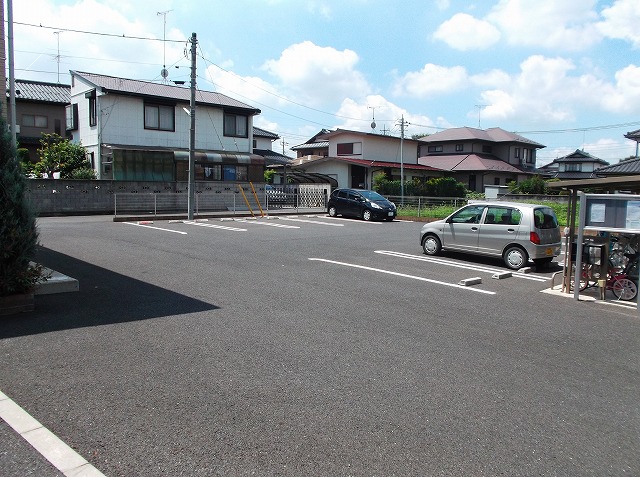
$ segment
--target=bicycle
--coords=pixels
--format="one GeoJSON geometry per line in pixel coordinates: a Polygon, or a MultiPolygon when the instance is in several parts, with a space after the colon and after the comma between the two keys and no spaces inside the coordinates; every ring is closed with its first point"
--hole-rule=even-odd
{"type": "MultiPolygon", "coordinates": [[[[629,301],[635,299],[638,293],[638,285],[637,260],[640,255],[639,251],[634,253],[625,253],[626,263],[622,269],[618,268],[610,259],[608,263],[609,267],[605,283],[605,289],[610,290],[618,300],[629,301]]],[[[580,292],[592,287],[598,286],[598,277],[593,277],[593,265],[584,263],[580,277],[580,292]]],[[[572,278],[571,287],[573,290],[574,282],[572,278]]],[[[575,278],[575,266],[572,275],[575,278]]]]}

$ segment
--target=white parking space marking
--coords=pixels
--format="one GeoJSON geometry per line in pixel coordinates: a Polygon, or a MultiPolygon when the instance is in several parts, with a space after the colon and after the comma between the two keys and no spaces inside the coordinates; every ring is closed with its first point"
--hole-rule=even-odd
{"type": "MultiPolygon", "coordinates": [[[[491,274],[500,273],[504,272],[506,270],[479,266],[466,263],[462,264],[444,259],[440,258],[422,256],[390,251],[378,250],[375,253],[413,260],[436,263],[456,268],[460,268],[477,271],[484,272],[491,274]]],[[[542,282],[548,281],[548,278],[544,277],[534,276],[527,274],[512,272],[512,276],[515,277],[528,280],[542,282]]]]}
{"type": "Polygon", "coordinates": [[[333,223],[317,221],[305,219],[299,219],[291,217],[281,217],[280,220],[284,220],[297,222],[315,224],[330,226],[343,227],[344,225],[345,224],[339,223],[333,223]]]}
{"type": "Polygon", "coordinates": [[[219,229],[238,232],[245,232],[248,230],[246,229],[213,224],[198,222],[186,221],[182,222],[189,225],[194,225],[204,227],[219,229]]]}
{"type": "Polygon", "coordinates": [[[496,292],[489,291],[473,288],[466,286],[420,277],[382,269],[336,261],[318,258],[309,258],[310,261],[317,261],[355,268],[386,274],[392,275],[435,284],[446,286],[489,295],[495,295],[496,292]]]}
{"type": "Polygon", "coordinates": [[[65,476],[84,477],[104,477],[104,475],[75,451],[46,428],[6,395],[0,392],[0,417],[65,476]]]}
{"type": "Polygon", "coordinates": [[[301,228],[299,226],[295,226],[270,222],[264,222],[256,220],[252,221],[239,219],[234,219],[235,222],[237,222],[256,225],[261,225],[275,227],[280,228],[297,229],[301,228]]]}
{"type": "Polygon", "coordinates": [[[187,232],[172,230],[148,225],[129,222],[122,222],[127,225],[131,225],[140,227],[153,229],[163,231],[187,235],[187,232]]]}
{"type": "Polygon", "coordinates": [[[323,216],[324,218],[332,220],[343,221],[347,221],[353,223],[361,224],[376,225],[381,225],[381,222],[369,221],[367,221],[356,219],[347,218],[339,217],[323,216]]]}

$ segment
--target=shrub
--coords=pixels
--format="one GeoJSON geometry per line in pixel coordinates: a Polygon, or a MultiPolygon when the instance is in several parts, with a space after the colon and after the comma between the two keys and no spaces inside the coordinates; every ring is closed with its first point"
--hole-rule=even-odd
{"type": "Polygon", "coordinates": [[[38,234],[35,215],[28,203],[25,194],[27,180],[24,175],[16,153],[11,144],[10,134],[6,132],[6,127],[4,121],[0,120],[0,152],[0,222],[0,292],[0,296],[30,292],[42,275],[42,267],[30,267],[30,262],[35,258],[38,242],[38,234]]]}

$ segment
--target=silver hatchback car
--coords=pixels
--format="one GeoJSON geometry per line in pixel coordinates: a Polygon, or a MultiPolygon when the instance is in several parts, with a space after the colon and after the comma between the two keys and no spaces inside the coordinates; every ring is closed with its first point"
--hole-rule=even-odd
{"type": "Polygon", "coordinates": [[[502,257],[507,267],[516,270],[525,266],[531,259],[537,266],[544,266],[560,254],[561,240],[561,233],[554,211],[550,207],[532,204],[500,202],[476,202],[463,207],[444,219],[425,224],[420,231],[420,241],[425,254],[436,255],[443,249],[490,256],[502,257]]]}

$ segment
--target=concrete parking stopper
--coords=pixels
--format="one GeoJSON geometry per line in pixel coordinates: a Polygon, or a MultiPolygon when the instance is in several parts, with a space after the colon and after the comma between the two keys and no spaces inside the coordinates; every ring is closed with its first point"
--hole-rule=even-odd
{"type": "Polygon", "coordinates": [[[480,284],[482,283],[482,278],[480,277],[473,277],[475,278],[470,278],[461,280],[458,285],[466,286],[470,286],[480,284]]]}

